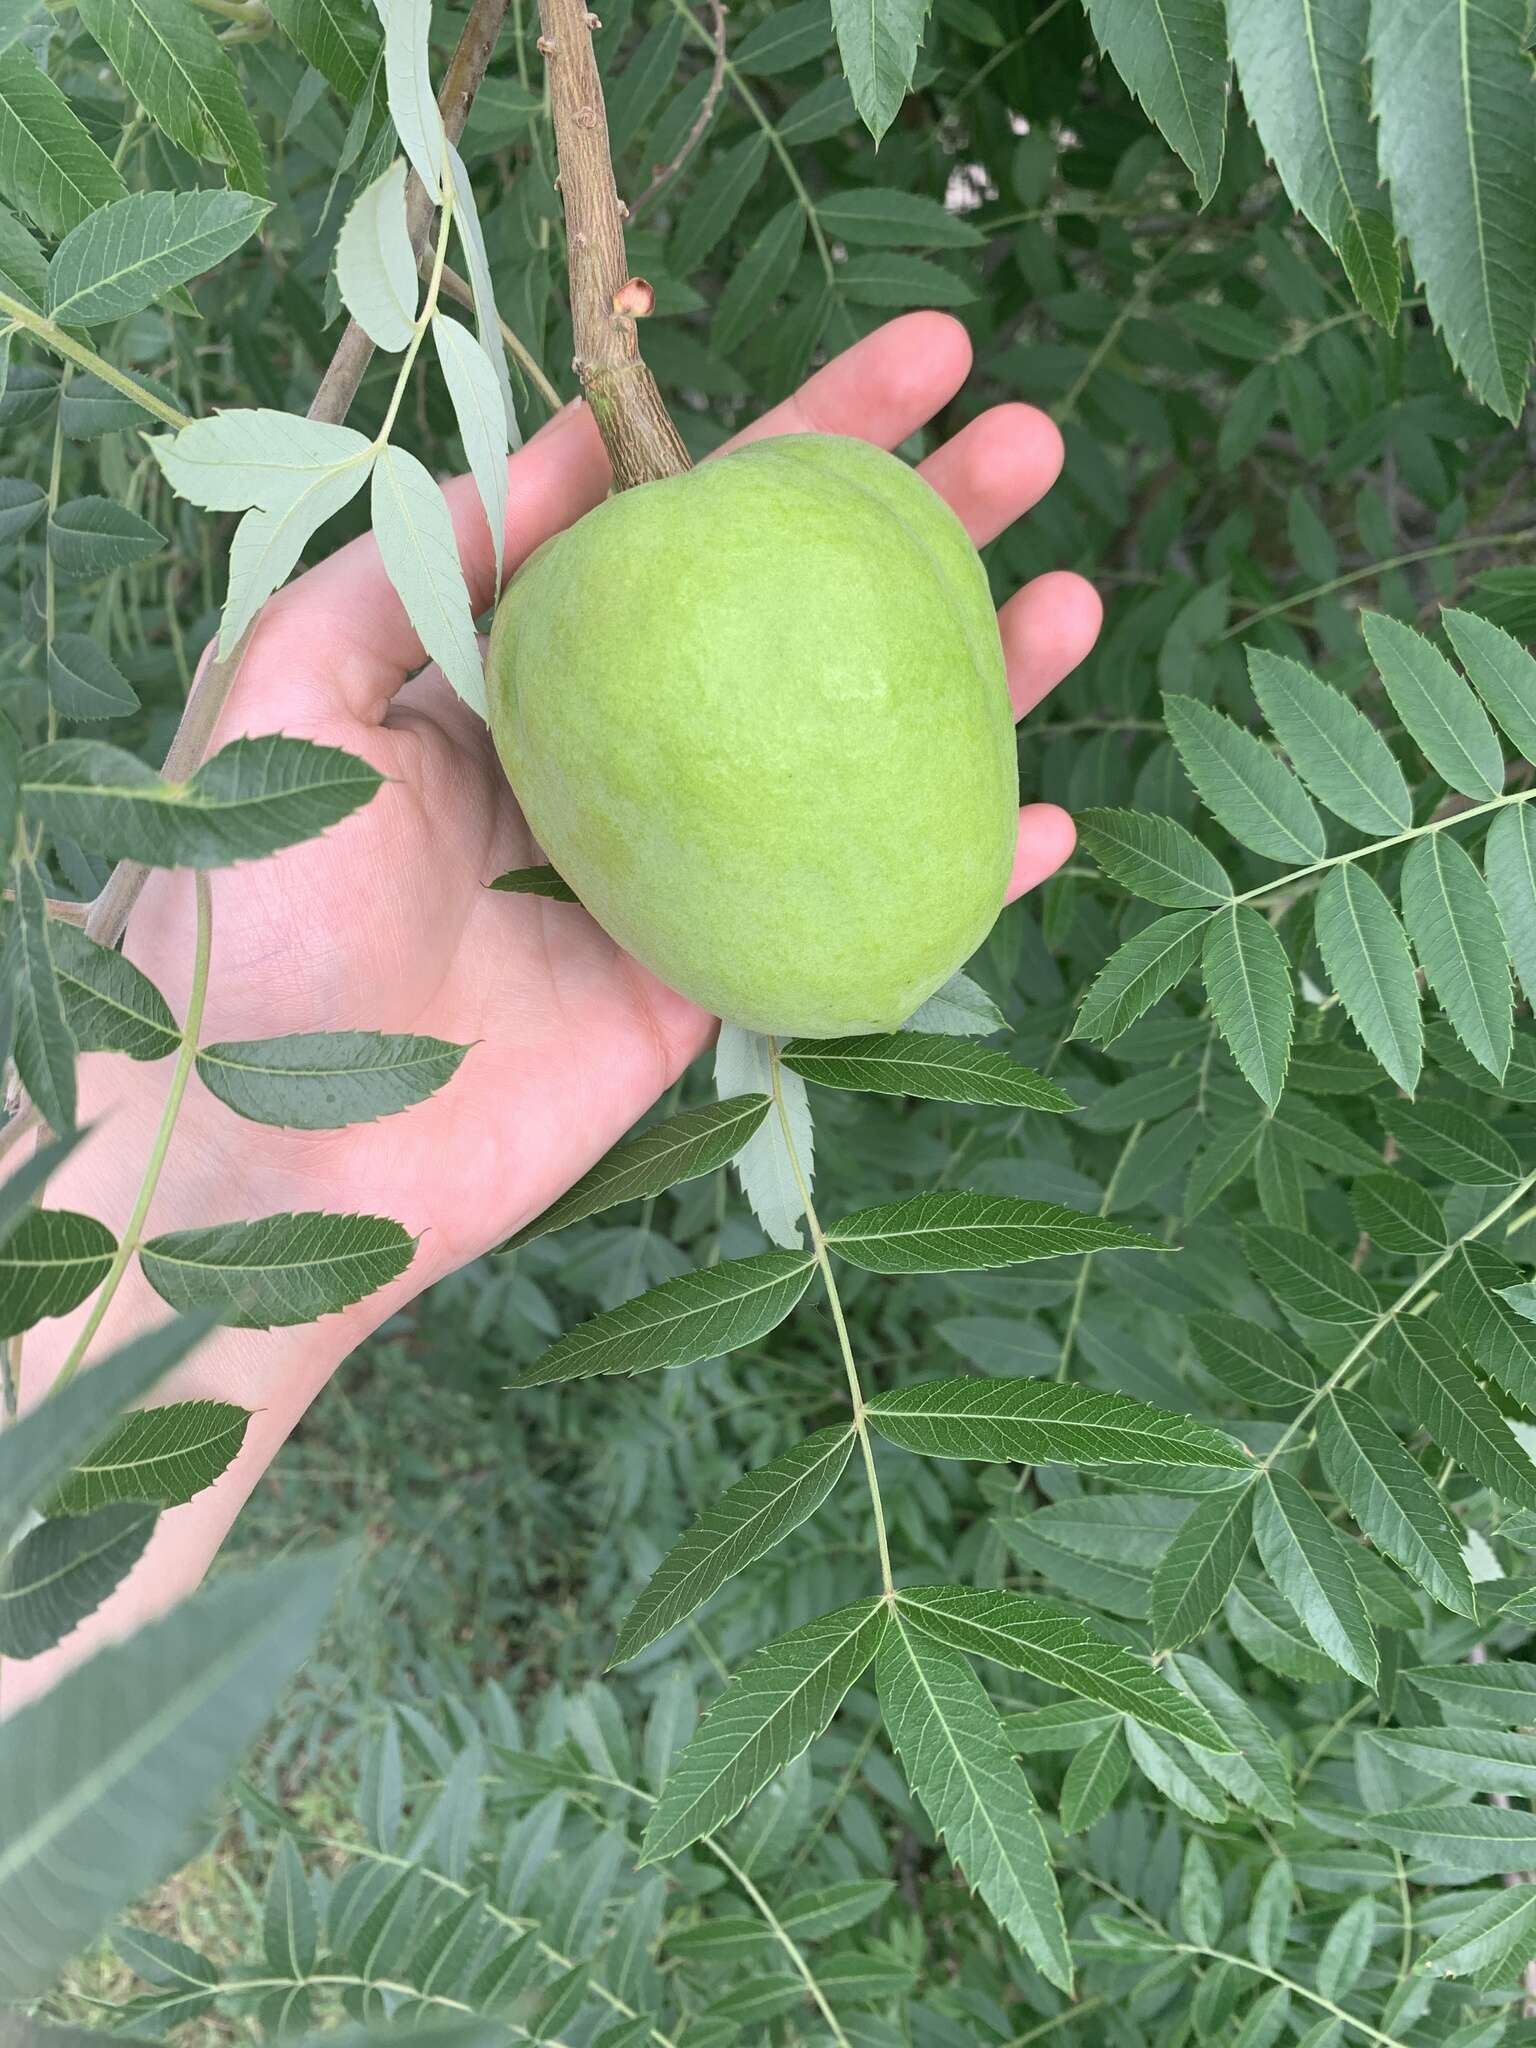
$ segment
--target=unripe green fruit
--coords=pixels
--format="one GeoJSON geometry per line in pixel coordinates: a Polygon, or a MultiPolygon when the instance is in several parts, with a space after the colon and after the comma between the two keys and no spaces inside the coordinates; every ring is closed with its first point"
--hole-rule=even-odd
{"type": "Polygon", "coordinates": [[[536,552],[510,585],[497,615],[488,658],[489,717],[501,759],[533,832],[556,868],[606,931],[664,981],[731,1023],[780,1035],[828,1036],[896,1028],[961,965],[989,930],[1003,902],[1016,836],[1017,776],[1014,733],[998,630],[983,567],[959,520],[924,481],[897,459],[854,439],[798,436],[759,441],[679,477],[618,494],[536,552]]]}

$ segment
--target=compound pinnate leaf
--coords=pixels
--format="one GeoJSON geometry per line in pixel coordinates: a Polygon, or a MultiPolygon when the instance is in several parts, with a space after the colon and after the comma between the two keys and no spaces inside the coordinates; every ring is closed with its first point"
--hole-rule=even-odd
{"type": "Polygon", "coordinates": [[[26,1509],[53,1487],[102,1435],[117,1413],[138,1399],[188,1353],[209,1327],[208,1317],[181,1319],[145,1334],[55,1392],[32,1412],[0,1433],[0,1541],[9,1536],[26,1509]]]}
{"type": "Polygon", "coordinates": [[[1375,1686],[1379,1663],[1376,1642],[1344,1540],[1309,1495],[1291,1475],[1272,1471],[1258,1489],[1254,1514],[1254,1535],[1267,1572],[1320,1649],[1365,1686],[1375,1686]]]}
{"type": "Polygon", "coordinates": [[[139,1259],[146,1278],[158,1294],[178,1311],[206,1311],[228,1326],[265,1329],[306,1323],[354,1304],[401,1275],[409,1264],[417,1242],[396,1221],[374,1216],[302,1212],[162,1234],[142,1245],[139,1259]]]}
{"type": "Polygon", "coordinates": [[[1444,831],[1420,837],[1410,848],[1402,869],[1403,918],[1426,976],[1459,1039],[1478,1064],[1500,1081],[1507,1069],[1513,1041],[1512,992],[1505,935],[1492,895],[1467,852],[1444,831]]]}
{"type": "Polygon", "coordinates": [[[336,246],[336,282],[347,310],[378,348],[399,353],[410,342],[415,326],[420,287],[406,212],[407,163],[399,158],[356,196],[343,222],[336,246]]]}
{"type": "Polygon", "coordinates": [[[137,1060],[158,1060],[176,1051],[182,1032],[167,1004],[145,975],[120,953],[96,943],[74,926],[61,920],[49,925],[48,941],[65,1017],[79,1051],[117,1051],[137,1060]]]}
{"type": "Polygon", "coordinates": [[[65,1314],[86,1299],[105,1278],[117,1248],[115,1236],[105,1225],[88,1216],[65,1210],[29,1209],[0,1244],[0,1337],[20,1334],[44,1318],[65,1314]]]}
{"type": "Polygon", "coordinates": [[[1341,693],[1296,662],[1267,650],[1254,648],[1248,654],[1250,681],[1265,718],[1302,778],[1326,807],[1358,830],[1383,838],[1404,831],[1412,822],[1412,800],[1400,766],[1370,720],[1341,693]]]}
{"type": "Polygon", "coordinates": [[[925,0],[832,0],[832,16],[843,66],[858,113],[877,143],[890,127],[912,82],[927,15],[925,0]]]}
{"type": "Polygon", "coordinates": [[[1213,199],[1220,176],[1225,148],[1229,70],[1225,18],[1220,0],[1121,0],[1085,0],[1095,35],[1136,98],[1193,174],[1202,205],[1213,199]]]}
{"type": "Polygon", "coordinates": [[[1252,906],[1235,905],[1217,913],[1208,923],[1202,954],[1202,970],[1213,1016],[1243,1075],[1271,1110],[1277,1108],[1288,1068],[1294,1024],[1294,1000],[1291,969],[1280,940],[1271,924],[1252,906]]]}
{"type": "Polygon", "coordinates": [[[1164,916],[1122,945],[1099,971],[1084,998],[1075,1026],[1075,1035],[1108,1046],[1186,976],[1200,959],[1209,916],[1203,911],[1181,911],[1164,916]]]}
{"type": "Polygon", "coordinates": [[[1176,909],[1209,908],[1229,899],[1232,893],[1230,880],[1217,860],[1185,827],[1168,817],[1125,810],[1091,808],[1078,815],[1077,823],[1083,848],[1113,880],[1148,901],[1176,909]]]}
{"type": "Polygon", "coordinates": [[[1479,397],[1509,420],[1518,420],[1525,400],[1536,319],[1536,89],[1525,48],[1526,19],[1522,0],[1495,0],[1475,7],[1469,0],[1396,0],[1396,5],[1372,8],[1370,54],[1382,173],[1391,187],[1394,211],[1433,317],[1455,361],[1479,397]]]}
{"type": "Polygon", "coordinates": [[[632,1374],[684,1366],[750,1345],[780,1323],[804,1294],[815,1265],[807,1252],[771,1252],[683,1274],[582,1324],[547,1350],[512,1381],[517,1389],[619,1372],[632,1374]]]}
{"type": "Polygon", "coordinates": [[[125,318],[144,309],[175,286],[215,267],[253,234],[269,210],[265,202],[239,191],[136,192],[95,212],[67,235],[52,258],[48,279],[48,313],[59,325],[84,327],[125,318]]]}
{"type": "Polygon", "coordinates": [[[741,1479],[704,1512],[666,1556],[621,1626],[613,1662],[625,1662],[687,1617],[731,1579],[807,1520],[830,1494],[846,1465],[853,1446],[853,1433],[844,1427],[821,1431],[741,1479]]]}
{"type": "Polygon", "coordinates": [[[1071,1254],[1111,1249],[1166,1250],[1165,1244],[1135,1229],[1047,1203],[958,1191],[931,1193],[865,1209],[832,1225],[826,1242],[847,1262],[876,1273],[907,1273],[980,1270],[1071,1254]]]}
{"type": "Polygon", "coordinates": [[[1404,1090],[1411,1093],[1417,1086],[1423,1055],[1423,1028],[1416,971],[1402,924],[1376,882],[1358,866],[1348,862],[1331,870],[1315,900],[1314,927],[1319,951],[1342,1006],[1369,1049],[1404,1090]]]}
{"type": "Polygon", "coordinates": [[[1045,1975],[1064,1990],[1070,1989],[1073,1970],[1049,1851],[1030,1787],[1014,1759],[998,1712],[962,1653],[919,1632],[898,1607],[880,1641],[877,1664],[878,1691],[886,1727],[908,1782],[969,1884],[1045,1975]]]}
{"type": "Polygon", "coordinates": [[[451,1080],[470,1048],[430,1037],[366,1032],[294,1033],[273,1039],[212,1044],[197,1052],[197,1071],[204,1085],[228,1107],[251,1121],[284,1128],[331,1130],[394,1115],[428,1098],[451,1080]]]}
{"type": "Polygon", "coordinates": [[[104,1507],[89,1513],[44,1521],[23,1537],[0,1564],[0,1656],[19,1659],[33,1658],[56,1644],[101,1604],[140,1558],[155,1525],[158,1512],[151,1506],[131,1503],[104,1507]]]}
{"type": "Polygon", "coordinates": [[[279,734],[227,743],[183,784],[168,784],[141,760],[99,740],[62,740],[33,749],[22,760],[22,801],[32,819],[108,859],[134,859],[150,866],[212,868],[261,857],[315,836],[362,806],[384,780],[370,765],[338,749],[279,734]]]}
{"type": "Polygon", "coordinates": [[[1164,694],[1165,721],[1188,776],[1207,807],[1232,836],[1254,851],[1291,866],[1319,860],[1327,850],[1324,827],[1303,787],[1258,737],[1198,700],[1187,695],[1164,694]]]}
{"type": "Polygon", "coordinates": [[[923,1633],[958,1650],[982,1656],[1178,1736],[1211,1750],[1227,1748],[1226,1737],[1200,1706],[1177,1691],[1149,1665],[1103,1639],[1076,1616],[1040,1600],[1011,1591],[935,1585],[902,1588],[897,1596],[897,1610],[923,1633]]]}
{"type": "Polygon", "coordinates": [[[1327,1478],[1365,1534],[1445,1607],[1470,1619],[1476,1616],[1476,1601],[1463,1554],[1461,1534],[1428,1476],[1378,1411],[1360,1395],[1341,1390],[1330,1396],[1318,1413],[1319,1448],[1327,1478]]]}
{"type": "MultiPolygon", "coordinates": [[[[337,1554],[324,1553],[227,1578],[121,1645],[105,1649],[11,1719],[0,1733],[0,1980],[13,1998],[40,1995],[66,1961],[86,1945],[115,1914],[174,1869],[184,1854],[188,1830],[266,1720],[279,1693],[319,1631],[340,1574],[337,1554]]],[[[66,1395],[100,1377],[98,1367],[66,1390],[66,1395]]]]}
{"type": "Polygon", "coordinates": [[[1503,785],[1503,758],[1497,737],[1468,685],[1430,640],[1386,614],[1366,612],[1361,620],[1368,649],[1405,727],[1437,772],[1454,788],[1480,800],[1497,796],[1503,785]]]}
{"type": "MultiPolygon", "coordinates": [[[[1222,1490],[1197,1503],[1156,1567],[1152,1579],[1150,1609],[1155,1643],[1159,1649],[1179,1648],[1203,1635],[1219,1612],[1247,1554],[1251,1540],[1252,1488],[1222,1490]]],[[[1147,1714],[1138,1710],[1138,1718],[1146,1722],[1147,1714]]]]}
{"type": "Polygon", "coordinates": [[[1119,1394],[1102,1392],[1070,1383],[952,1378],[927,1381],[875,1397],[866,1410],[870,1423],[891,1442],[928,1456],[1030,1464],[1199,1465],[1240,1469],[1249,1462],[1243,1448],[1223,1432],[1119,1394]]]}
{"type": "Polygon", "coordinates": [[[732,1819],[778,1771],[798,1757],[830,1722],[846,1694],[874,1658],[889,1621],[885,1602],[867,1599],[823,1616],[760,1649],[734,1674],[675,1763],[646,1829],[640,1861],[647,1864],[671,1856],[732,1819]]]}
{"type": "Polygon", "coordinates": [[[498,1249],[507,1251],[624,1202],[648,1198],[725,1165],[762,1124],[772,1105],[767,1095],[743,1094],[669,1118],[627,1137],[543,1213],[498,1249]]]}
{"type": "Polygon", "coordinates": [[[165,1508],[183,1504],[218,1479],[241,1449],[250,1412],[232,1403],[210,1399],[180,1402],[133,1411],[74,1465],[47,1503],[49,1513],[75,1515],[118,1502],[148,1502],[165,1508]]]}
{"type": "Polygon", "coordinates": [[[895,1033],[826,1040],[794,1040],[785,1045],[780,1056],[784,1065],[805,1079],[831,1087],[962,1103],[1021,1107],[1050,1112],[1070,1111],[1077,1106],[1072,1097],[1056,1084],[998,1052],[973,1046],[955,1037],[907,1030],[895,1033]]]}
{"type": "Polygon", "coordinates": [[[358,470],[353,488],[359,488],[368,471],[362,466],[371,449],[367,438],[352,428],[308,419],[267,408],[233,408],[196,420],[173,436],[155,436],[148,444],[169,484],[184,498],[207,509],[242,510],[255,506],[274,513],[294,504],[317,480],[351,464],[358,470]]]}

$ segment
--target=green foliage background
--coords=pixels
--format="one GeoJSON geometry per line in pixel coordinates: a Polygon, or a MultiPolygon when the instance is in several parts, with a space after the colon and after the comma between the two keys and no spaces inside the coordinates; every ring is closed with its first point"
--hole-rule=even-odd
{"type": "MultiPolygon", "coordinates": [[[[761,1646],[873,1591],[870,1508],[854,1478],[684,1626],[605,1678],[616,1624],[672,1544],[726,1488],[844,1418],[838,1344],[818,1298],[731,1356],[631,1382],[507,1391],[564,1331],[686,1273],[762,1254],[766,1239],[720,1169],[477,1266],[434,1290],[351,1366],[275,1469],[179,1651],[190,1673],[265,1618],[273,1655],[227,1678],[254,1728],[329,1597],[322,1567],[237,1570],[323,1533],[362,1539],[326,1634],[183,1877],[39,1999],[41,2016],[200,2039],[263,2038],[346,2017],[568,2043],[1140,2044],[1517,2043],[1536,1932],[1531,1554],[1536,1550],[1536,1345],[1524,1313],[1536,1243],[1536,1042],[1524,997],[1536,952],[1527,816],[1536,670],[1511,642],[1439,615],[1454,606],[1525,639],[1536,627],[1525,394],[1536,305],[1533,97],[1521,3],[1234,0],[908,6],[740,5],[717,98],[704,15],[617,0],[597,34],[621,190],[638,195],[710,107],[699,148],[632,224],[631,263],[657,290],[644,347],[695,457],[895,309],[940,304],[966,321],[977,373],[911,456],[1001,398],[1048,407],[1068,440],[1064,483],[988,555],[997,594],[1061,565],[1093,575],[1109,605],[1100,650],[1024,728],[1024,793],[1066,800],[1085,827],[1070,869],[1003,919],[971,970],[1007,1025],[987,1042],[1067,1089],[1074,1115],[812,1085],[821,1215],[948,1190],[1062,1207],[1179,1249],[1167,1258],[1110,1248],[1000,1271],[838,1274],[867,1391],[974,1374],[994,1406],[1064,1381],[1228,1431],[1274,1479],[1152,1463],[1115,1473],[1005,1446],[986,1463],[877,1447],[898,1579],[1039,1597],[1196,1694],[1236,1747],[1215,1753],[1007,1664],[975,1667],[1040,1804],[1078,1974],[1071,2004],[987,1911],[989,1850],[934,1834],[935,1775],[896,1757],[867,1672],[826,1733],[702,1845],[638,1870],[640,1836],[698,1713],[761,1646]],[[1321,676],[1383,736],[1386,763],[1347,721],[1330,767],[1305,750],[1295,705],[1318,703],[1291,663],[1321,676]],[[1463,659],[1502,737],[1435,646],[1463,659]]],[[[0,18],[0,279],[15,346],[0,413],[7,748],[24,814],[7,951],[17,1069],[50,1126],[67,1131],[83,967],[41,901],[94,897],[116,848],[19,747],[90,734],[158,764],[219,613],[234,514],[181,502],[141,437],[144,411],[61,350],[42,309],[102,283],[78,244],[47,286],[41,255],[125,193],[234,193],[201,216],[230,246],[126,313],[92,300],[61,332],[183,413],[307,406],[341,331],[334,251],[343,211],[394,155],[373,15],[356,0],[97,0],[55,13],[6,0],[0,18]]],[[[504,320],[563,396],[572,354],[536,23],[518,0],[463,140],[504,320]]],[[[28,1209],[40,1180],[1,1193],[0,1297],[15,1331],[63,1305],[39,1274],[99,1285],[112,1243],[28,1209]]],[[[10,1527],[167,1360],[127,1360],[96,1407],[14,1435],[28,1471],[0,1468],[10,1527]]],[[[0,1915],[21,1954],[43,1889],[16,1824],[38,1757],[0,1753],[0,1915]]],[[[420,369],[392,430],[436,475],[463,466],[453,406],[420,369]]],[[[116,986],[144,1057],[174,1048],[176,1020],[116,986]]],[[[145,1514],[81,1497],[123,1567],[145,1514]]],[[[84,1775],[104,1710],[87,1696],[55,1768],[84,1775]]],[[[376,359],[350,417],[372,433],[396,374],[376,359]]],[[[438,78],[463,21],[440,9],[428,43],[438,78]]],[[[311,555],[367,524],[357,499],[322,528],[311,555]]],[[[210,1477],[234,1420],[197,1417],[210,1477]]],[[[546,405],[513,371],[525,432],[546,405]]],[[[664,1114],[711,1099],[699,1072],[664,1114]]]]}

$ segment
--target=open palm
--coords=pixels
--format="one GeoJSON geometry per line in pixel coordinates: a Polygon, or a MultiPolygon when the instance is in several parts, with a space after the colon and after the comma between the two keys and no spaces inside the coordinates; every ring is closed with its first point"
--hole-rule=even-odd
{"type": "MultiPolygon", "coordinates": [[[[549,1202],[625,1131],[707,1041],[714,1021],[638,967],[577,907],[487,891],[495,875],[538,858],[482,723],[461,705],[435,668],[413,676],[424,654],[366,538],[306,574],[267,607],[215,741],[280,729],[367,757],[389,780],[365,809],[319,841],[213,877],[214,949],[204,1040],[347,1028],[430,1034],[473,1047],[451,1085],[407,1115],[333,1134],[301,1135],[242,1124],[194,1086],[175,1143],[188,1170],[168,1177],[152,1221],[159,1230],[205,1220],[219,1185],[239,1190],[239,1214],[309,1206],[391,1213],[424,1238],[409,1279],[415,1286],[481,1252],[549,1202]]],[[[954,395],[970,363],[964,329],[939,314],[898,319],[825,368],[747,436],[816,429],[897,446],[954,395]]],[[[1060,437],[1041,413],[1013,404],[987,412],[931,457],[922,470],[982,544],[1036,501],[1060,468],[1060,437]]],[[[508,568],[599,500],[608,483],[606,458],[586,407],[560,414],[510,464],[508,568]]],[[[1079,577],[1042,576],[1003,607],[1001,626],[1017,710],[1027,709],[1087,652],[1099,624],[1098,600],[1079,577]]],[[[125,947],[174,1002],[184,1000],[192,948],[190,879],[165,873],[144,892],[125,947]]],[[[1021,814],[1015,894],[1051,873],[1073,843],[1066,814],[1043,804],[1021,814]]],[[[447,491],[477,607],[490,598],[494,568],[479,500],[463,480],[447,491]]]]}

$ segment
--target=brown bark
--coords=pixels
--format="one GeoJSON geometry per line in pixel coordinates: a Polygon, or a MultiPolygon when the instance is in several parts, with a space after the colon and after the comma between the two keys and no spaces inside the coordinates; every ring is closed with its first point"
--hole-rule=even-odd
{"type": "Polygon", "coordinates": [[[692,465],[640,350],[636,324],[650,296],[629,273],[625,254],[623,218],[610,156],[604,99],[591,36],[598,21],[581,0],[539,0],[540,48],[547,62],[566,232],[575,371],[608,451],[618,490],[684,473],[692,465]]]}

